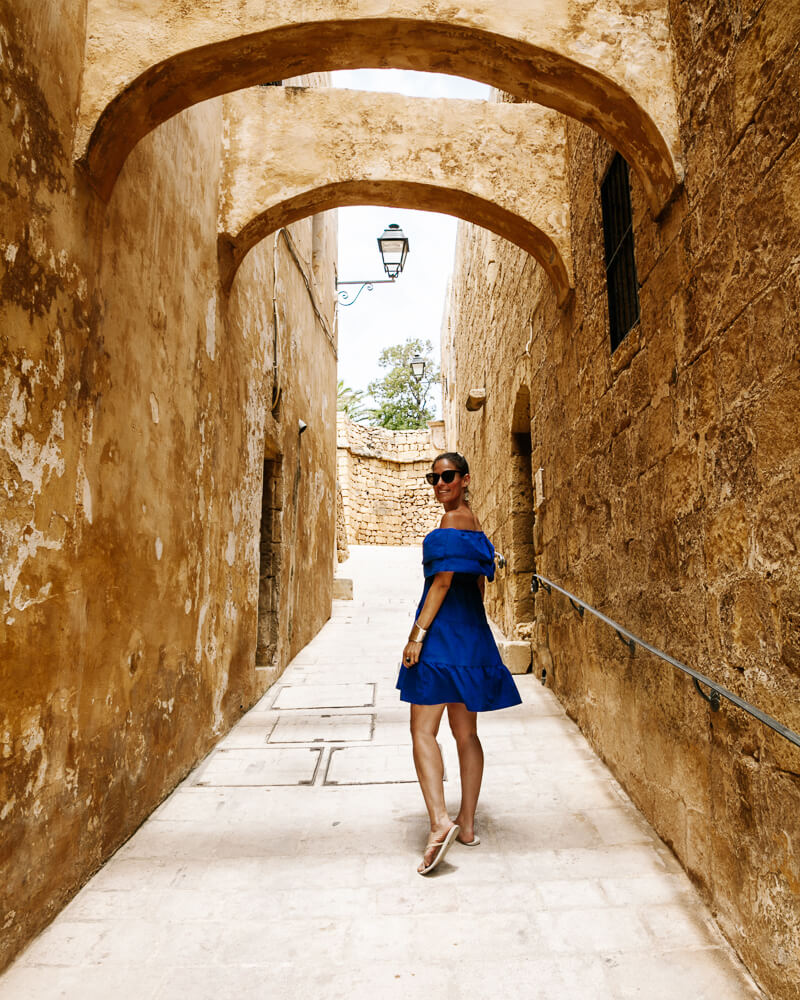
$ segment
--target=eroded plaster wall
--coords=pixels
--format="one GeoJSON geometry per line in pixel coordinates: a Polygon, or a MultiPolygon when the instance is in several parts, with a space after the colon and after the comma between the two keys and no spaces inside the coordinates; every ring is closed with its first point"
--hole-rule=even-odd
{"type": "Polygon", "coordinates": [[[330,614],[331,585],[327,569],[333,562],[335,487],[335,343],[331,219],[300,223],[256,248],[241,268],[228,299],[219,289],[216,237],[226,123],[221,99],[185,111],[145,138],[129,158],[107,206],[97,202],[70,158],[84,43],[83,4],[54,0],[29,5],[0,3],[0,347],[2,362],[0,413],[2,617],[0,621],[0,811],[0,966],[6,963],[141,821],[273,679],[330,614]],[[279,550],[281,624],[274,662],[255,667],[264,458],[274,459],[272,540],[279,550]],[[277,420],[272,411],[276,342],[281,396],[277,420]],[[300,417],[309,424],[303,438],[297,432],[300,417]],[[315,224],[318,252],[312,267],[315,224]]]}
{"type": "MultiPolygon", "coordinates": [[[[775,0],[748,6],[693,2],[670,4],[687,182],[660,222],[653,222],[635,178],[632,193],[642,320],[612,356],[610,352],[599,188],[613,150],[582,126],[568,126],[568,158],[576,293],[570,308],[560,311],[540,269],[525,254],[485,232],[462,225],[445,336],[448,434],[471,461],[476,510],[498,547],[533,542],[536,568],[641,636],[800,730],[800,493],[800,339],[800,213],[800,142],[798,128],[800,7],[775,0]],[[514,403],[529,389],[533,507],[532,539],[513,540],[510,526],[520,498],[512,467],[514,403]],[[486,388],[486,407],[469,413],[463,404],[470,388],[486,388]]],[[[630,655],[610,629],[577,616],[565,599],[538,593],[535,602],[536,669],[548,668],[548,683],[703,891],[724,931],[772,998],[794,998],[800,976],[800,756],[790,745],[728,704],[713,715],[686,678],[643,652],[630,655]]],[[[498,622],[513,618],[507,583],[494,590],[492,613],[498,622]]]]}

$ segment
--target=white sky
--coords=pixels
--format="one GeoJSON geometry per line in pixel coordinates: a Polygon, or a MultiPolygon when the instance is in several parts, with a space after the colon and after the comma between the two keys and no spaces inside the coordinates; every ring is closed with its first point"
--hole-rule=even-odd
{"type": "MultiPolygon", "coordinates": [[[[395,285],[376,285],[371,292],[365,289],[354,306],[339,308],[339,376],[349,388],[366,390],[369,382],[386,374],[377,364],[380,350],[413,336],[431,340],[438,360],[440,331],[447,283],[453,264],[457,219],[450,216],[410,210],[366,206],[339,209],[339,276],[343,281],[385,277],[377,245],[377,238],[389,223],[397,222],[409,239],[409,253],[405,269],[395,285]]],[[[487,100],[490,87],[473,81],[444,75],[396,70],[356,70],[332,72],[333,87],[400,93],[410,96],[487,100]]],[[[357,286],[350,289],[352,296],[358,291],[357,286]]],[[[437,396],[436,407],[440,411],[440,400],[437,396]]]]}

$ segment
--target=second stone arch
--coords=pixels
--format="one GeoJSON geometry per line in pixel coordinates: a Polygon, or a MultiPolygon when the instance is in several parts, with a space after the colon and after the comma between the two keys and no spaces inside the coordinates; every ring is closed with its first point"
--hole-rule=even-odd
{"type": "Polygon", "coordinates": [[[228,193],[220,220],[220,263],[223,288],[230,288],[237,269],[250,249],[268,234],[304,216],[347,205],[377,204],[442,212],[473,222],[522,247],[540,263],[550,279],[560,306],[568,302],[573,283],[564,147],[564,118],[541,106],[454,100],[434,100],[333,89],[261,87],[230,94],[224,99],[229,129],[225,168],[228,193]]]}

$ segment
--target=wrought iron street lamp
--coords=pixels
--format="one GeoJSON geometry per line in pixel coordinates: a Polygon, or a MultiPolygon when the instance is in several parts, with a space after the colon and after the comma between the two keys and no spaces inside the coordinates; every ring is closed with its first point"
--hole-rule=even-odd
{"type": "Polygon", "coordinates": [[[409,250],[409,241],[398,224],[390,224],[377,240],[385,271],[393,281],[403,270],[409,250]]]}
{"type": "Polygon", "coordinates": [[[413,377],[417,382],[421,382],[425,372],[426,366],[426,361],[421,355],[417,354],[411,359],[409,364],[413,377]]]}
{"type": "Polygon", "coordinates": [[[364,288],[371,292],[376,284],[394,283],[397,278],[404,268],[409,250],[409,241],[398,224],[390,224],[377,239],[378,246],[382,259],[385,272],[389,277],[385,279],[376,279],[360,281],[337,281],[337,294],[340,304],[344,306],[354,305],[364,288]],[[340,286],[361,285],[351,301],[349,290],[339,290],[340,286]]]}

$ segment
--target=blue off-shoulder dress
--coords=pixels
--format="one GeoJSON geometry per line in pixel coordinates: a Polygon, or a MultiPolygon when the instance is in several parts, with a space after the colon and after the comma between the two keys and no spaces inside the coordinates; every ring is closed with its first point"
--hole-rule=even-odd
{"type": "Polygon", "coordinates": [[[428,705],[463,703],[469,711],[489,711],[521,704],[521,699],[511,674],[503,663],[488,624],[477,580],[483,574],[490,582],[494,576],[494,547],[483,532],[440,527],[430,532],[423,541],[424,590],[416,612],[419,616],[436,572],[454,571],[450,588],[425,638],[419,663],[409,668],[401,666],[397,684],[402,700],[413,704],[428,705]]]}

